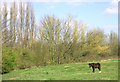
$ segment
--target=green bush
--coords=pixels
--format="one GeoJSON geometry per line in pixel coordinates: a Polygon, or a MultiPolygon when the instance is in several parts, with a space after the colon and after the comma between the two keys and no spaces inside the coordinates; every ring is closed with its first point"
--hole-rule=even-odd
{"type": "Polygon", "coordinates": [[[33,62],[34,57],[34,53],[29,49],[18,49],[20,48],[16,49],[16,58],[15,62],[16,64],[18,69],[24,69],[30,67],[34,65],[34,60],[33,62]]]}
{"type": "Polygon", "coordinates": [[[6,73],[9,72],[15,68],[15,56],[11,48],[3,48],[2,51],[2,73],[6,73]]]}

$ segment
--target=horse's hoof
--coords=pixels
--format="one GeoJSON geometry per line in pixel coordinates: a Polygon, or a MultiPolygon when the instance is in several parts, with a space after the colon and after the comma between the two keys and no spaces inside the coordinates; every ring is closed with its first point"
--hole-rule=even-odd
{"type": "Polygon", "coordinates": [[[98,72],[101,73],[101,71],[98,72]]]}

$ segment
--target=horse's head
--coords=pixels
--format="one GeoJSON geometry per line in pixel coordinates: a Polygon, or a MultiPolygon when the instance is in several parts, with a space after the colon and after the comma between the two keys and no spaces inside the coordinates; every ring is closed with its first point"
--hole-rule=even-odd
{"type": "Polygon", "coordinates": [[[87,64],[89,65],[89,68],[93,66],[93,64],[91,63],[87,64]]]}

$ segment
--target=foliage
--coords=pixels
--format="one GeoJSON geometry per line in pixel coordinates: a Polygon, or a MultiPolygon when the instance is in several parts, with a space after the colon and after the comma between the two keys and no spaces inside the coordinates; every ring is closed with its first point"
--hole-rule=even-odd
{"type": "Polygon", "coordinates": [[[34,55],[30,54],[32,55],[33,58],[34,56],[34,60],[33,61],[35,66],[45,66],[50,62],[48,61],[50,58],[49,54],[48,56],[49,52],[48,50],[49,50],[47,45],[45,43],[37,42],[33,44],[35,45],[31,46],[33,47],[33,51],[32,49],[34,55]]]}
{"type": "Polygon", "coordinates": [[[22,49],[16,48],[15,50],[14,48],[14,52],[16,57],[15,64],[16,62],[16,69],[24,69],[30,67],[34,65],[34,57],[35,59],[34,54],[30,49],[22,49]]]}
{"type": "Polygon", "coordinates": [[[118,36],[115,32],[111,32],[109,36],[109,41],[110,39],[109,46],[109,47],[111,51],[111,55],[118,55],[118,44],[119,46],[118,41],[118,36]]]}
{"type": "MultiPolygon", "coordinates": [[[[67,15],[66,19],[62,19],[55,17],[53,14],[52,16],[48,15],[43,17],[40,21],[40,25],[37,25],[35,21],[34,11],[31,4],[27,3],[25,8],[25,4],[22,2],[19,3],[19,11],[16,4],[16,2],[12,3],[11,4],[10,9],[8,9],[7,4],[4,4],[4,6],[0,12],[2,12],[0,16],[0,26],[2,29],[2,40],[1,40],[3,50],[7,50],[3,52],[4,62],[10,63],[11,67],[13,67],[13,68],[9,69],[9,71],[13,69],[14,69],[14,63],[17,64],[15,69],[23,69],[34,66],[41,66],[52,65],[69,63],[78,62],[82,62],[94,60],[100,60],[105,58],[116,57],[117,57],[118,51],[118,36],[116,33],[112,32],[111,31],[110,35],[105,34],[103,30],[99,29],[94,29],[90,30],[86,29],[88,28],[87,24],[84,23],[76,20],[75,19],[72,15],[67,15]],[[15,54],[11,57],[9,58],[16,57],[13,63],[12,64],[11,61],[7,56],[9,56],[9,54],[15,54]],[[18,19],[15,17],[19,15],[18,19]],[[10,10],[9,14],[7,10],[10,10]],[[10,20],[8,16],[8,15],[10,15],[10,20]],[[10,48],[12,51],[9,50],[10,48]],[[7,62],[9,60],[10,62],[7,62]]],[[[1,38],[1,33],[0,36],[1,38]]]]}
{"type": "Polygon", "coordinates": [[[2,73],[6,73],[9,72],[15,68],[15,54],[14,54],[12,49],[10,48],[3,48],[2,51],[2,73]]]}

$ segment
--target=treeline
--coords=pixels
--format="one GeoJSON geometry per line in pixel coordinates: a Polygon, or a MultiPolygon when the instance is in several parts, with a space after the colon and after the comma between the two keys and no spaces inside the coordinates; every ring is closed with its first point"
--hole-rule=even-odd
{"type": "Polygon", "coordinates": [[[18,4],[12,2],[9,10],[6,3],[4,3],[4,7],[2,9],[0,5],[0,30],[2,34],[0,34],[0,38],[2,39],[0,43],[2,43],[2,73],[5,73],[11,71],[9,70],[18,69],[23,69],[28,67],[37,66],[41,66],[52,65],[68,63],[79,62],[91,61],[95,60],[99,60],[112,57],[117,57],[118,55],[118,35],[114,32],[109,33],[111,34],[105,34],[103,30],[99,29],[94,29],[90,30],[86,29],[88,28],[87,24],[85,24],[76,20],[75,20],[73,16],[69,15],[64,19],[60,19],[54,16],[55,15],[51,16],[48,15],[43,17],[40,21],[40,25],[37,25],[35,20],[34,11],[32,5],[29,3],[25,3],[21,2],[18,4]]]}

